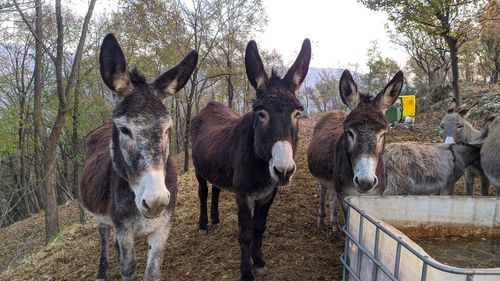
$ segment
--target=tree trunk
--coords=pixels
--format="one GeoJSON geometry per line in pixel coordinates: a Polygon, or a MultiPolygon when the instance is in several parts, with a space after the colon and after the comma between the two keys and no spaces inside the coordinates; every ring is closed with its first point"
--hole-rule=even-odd
{"type": "Polygon", "coordinates": [[[79,175],[80,161],[79,156],[80,150],[78,130],[79,104],[80,87],[81,85],[79,78],[76,83],[73,99],[72,127],[72,153],[71,157],[73,170],[72,171],[72,179],[73,195],[78,205],[79,209],[79,219],[81,224],[85,224],[85,216],[84,211],[80,203],[79,182],[79,175]]]}
{"type": "MultiPolygon", "coordinates": [[[[51,156],[45,153],[44,162],[44,170],[46,171],[46,175],[44,179],[45,187],[45,222],[46,244],[50,243],[55,237],[59,230],[58,216],[56,188],[56,178],[55,157],[49,157],[52,156],[56,156],[53,152],[51,156]]],[[[52,151],[46,151],[49,153],[52,151]]]]}
{"type": "Polygon", "coordinates": [[[41,180],[42,176],[40,156],[41,158],[41,122],[42,118],[41,111],[41,99],[42,85],[41,76],[43,49],[41,39],[43,35],[42,30],[42,5],[41,0],[35,0],[35,34],[36,32],[35,40],[35,50],[34,73],[34,87],[33,98],[34,102],[33,107],[33,129],[34,151],[34,169],[35,173],[34,184],[34,188],[38,197],[40,198],[44,195],[41,189],[41,180]]]}
{"type": "Polygon", "coordinates": [[[226,62],[227,66],[228,74],[226,77],[227,85],[228,105],[229,108],[234,109],[234,90],[232,78],[232,63],[230,58],[228,54],[226,62]]]}
{"type": "Polygon", "coordinates": [[[449,36],[444,36],[444,38],[450,50],[450,56],[452,72],[452,84],[456,106],[460,106],[460,102],[461,102],[460,98],[459,85],[459,76],[458,57],[458,53],[457,40],[453,38],[447,37],[449,36]]]}
{"type": "Polygon", "coordinates": [[[196,85],[198,69],[195,68],[192,75],[191,80],[190,90],[189,94],[188,99],[186,102],[185,130],[184,139],[184,172],[187,172],[189,169],[189,150],[190,134],[191,112],[192,114],[193,99],[195,95],[196,91],[196,85]]]}
{"type": "Polygon", "coordinates": [[[31,216],[32,212],[29,202],[29,188],[28,183],[27,154],[26,127],[26,97],[22,96],[20,101],[20,105],[18,141],[18,148],[20,151],[20,186],[21,194],[23,199],[23,203],[25,207],[26,216],[31,216]]]}

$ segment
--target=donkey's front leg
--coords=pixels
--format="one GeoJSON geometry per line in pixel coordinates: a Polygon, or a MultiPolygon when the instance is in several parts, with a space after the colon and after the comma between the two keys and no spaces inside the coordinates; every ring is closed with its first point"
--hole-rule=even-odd
{"type": "Polygon", "coordinates": [[[119,245],[120,253],[120,269],[122,277],[124,281],[129,281],[133,280],[133,275],[136,269],[136,265],[134,247],[134,234],[132,230],[128,228],[123,227],[116,229],[116,233],[119,245]]]}
{"type": "Polygon", "coordinates": [[[248,281],[253,280],[252,267],[250,257],[251,257],[250,246],[252,242],[253,238],[253,233],[252,216],[249,204],[246,195],[237,194],[236,198],[238,209],[238,221],[240,230],[239,235],[239,239],[241,258],[240,271],[241,275],[240,280],[243,281],[248,281]]]}
{"type": "Polygon", "coordinates": [[[253,269],[256,275],[260,276],[264,276],[268,274],[268,270],[266,266],[265,267],[265,262],[262,256],[262,237],[266,227],[268,212],[274,200],[275,196],[277,192],[277,187],[269,195],[262,199],[255,202],[255,206],[253,219],[254,237],[251,246],[251,251],[253,262],[253,269]]]}
{"type": "Polygon", "coordinates": [[[145,281],[155,281],[161,279],[161,267],[163,262],[165,245],[170,231],[171,224],[167,223],[166,227],[163,227],[150,234],[147,238],[148,243],[150,248],[149,248],[147,264],[145,274],[145,281]]]}

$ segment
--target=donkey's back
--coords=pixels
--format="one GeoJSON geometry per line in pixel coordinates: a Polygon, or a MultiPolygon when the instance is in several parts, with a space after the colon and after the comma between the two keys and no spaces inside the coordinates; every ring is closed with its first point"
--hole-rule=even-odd
{"type": "Polygon", "coordinates": [[[326,181],[333,181],[333,170],[335,153],[336,144],[343,131],[343,123],[346,117],[347,113],[343,111],[336,111],[336,110],[326,114],[319,120],[314,129],[313,137],[308,147],[307,153],[308,165],[311,174],[318,179],[326,181]]]}
{"type": "Polygon", "coordinates": [[[226,133],[231,130],[238,123],[241,118],[240,115],[226,106],[218,102],[211,101],[191,120],[191,132],[192,142],[197,142],[201,140],[214,137],[217,138],[221,138],[228,135],[226,133]]]}
{"type": "Polygon", "coordinates": [[[110,180],[115,174],[112,168],[112,162],[109,147],[112,131],[112,123],[110,122],[100,127],[89,134],[86,139],[86,147],[85,162],[81,178],[80,192],[82,202],[87,210],[94,214],[105,215],[109,206],[110,194],[110,180]]]}

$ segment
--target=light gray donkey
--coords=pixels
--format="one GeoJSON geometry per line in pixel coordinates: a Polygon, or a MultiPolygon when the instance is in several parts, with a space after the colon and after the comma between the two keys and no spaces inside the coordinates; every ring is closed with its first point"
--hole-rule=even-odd
{"type": "MultiPolygon", "coordinates": [[[[477,105],[477,103],[468,108],[457,108],[453,100],[446,114],[442,120],[440,126],[443,131],[442,136],[445,144],[470,144],[481,135],[480,131],[476,129],[465,119],[477,105]]],[[[470,166],[465,169],[464,174],[464,178],[465,194],[470,196],[473,195],[473,182],[475,177],[480,177],[481,195],[485,196],[489,196],[489,181],[486,175],[484,173],[480,161],[476,161],[470,166]]]]}
{"type": "Polygon", "coordinates": [[[398,195],[402,194],[411,195],[425,195],[432,194],[449,195],[453,193],[455,182],[464,174],[464,169],[476,161],[480,159],[480,150],[477,146],[450,144],[425,144],[412,142],[390,143],[385,149],[383,157],[385,172],[385,186],[384,195],[398,195]]]}

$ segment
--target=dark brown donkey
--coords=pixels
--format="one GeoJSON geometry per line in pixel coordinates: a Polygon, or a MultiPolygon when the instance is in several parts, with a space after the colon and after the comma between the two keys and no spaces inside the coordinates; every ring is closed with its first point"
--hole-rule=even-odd
{"type": "MultiPolygon", "coordinates": [[[[253,271],[258,275],[264,275],[268,272],[261,252],[262,236],[265,230],[268,212],[276,194],[278,186],[288,184],[296,168],[294,157],[298,136],[298,118],[303,108],[294,93],[303,81],[307,73],[311,55],[310,41],[306,39],[296,60],[282,79],[273,72],[270,79],[265,71],[255,41],[250,41],[246,48],[245,59],[246,70],[249,81],[256,90],[256,98],[253,103],[253,110],[242,117],[224,105],[216,102],[211,102],[192,120],[191,127],[193,160],[199,185],[200,211],[199,230],[205,234],[207,229],[207,180],[216,186],[236,193],[236,200],[238,208],[238,220],[240,229],[239,238],[241,254],[241,280],[253,280],[251,257],[253,261],[253,271]]],[[[214,187],[212,205],[212,224],[218,224],[218,188],[214,187]]]]}
{"type": "Polygon", "coordinates": [[[80,189],[82,204],[97,220],[101,246],[99,265],[96,279],[104,280],[106,276],[109,226],[113,226],[116,233],[117,249],[119,253],[121,274],[124,280],[131,280],[136,268],[134,249],[134,236],[145,235],[150,246],[144,280],[159,280],[160,278],[166,240],[169,234],[177,193],[175,168],[169,158],[169,149],[168,132],[173,122],[163,103],[165,96],[173,94],[182,88],[188,80],[197,62],[197,53],[193,51],[178,65],[160,76],[150,84],[136,71],[128,72],[123,52],[113,34],[108,34],[102,43],[100,55],[100,70],[103,81],[113,92],[116,102],[111,122],[97,129],[87,136],[87,148],[80,189]]]}
{"type": "Polygon", "coordinates": [[[384,149],[385,134],[389,125],[384,115],[384,111],[395,102],[401,91],[403,83],[403,74],[400,70],[378,95],[358,93],[357,87],[349,71],[345,69],[340,80],[340,95],[343,103],[349,107],[350,112],[338,111],[333,111],[320,118],[314,130],[313,136],[307,151],[309,169],[313,176],[319,181],[320,199],[318,226],[322,226],[325,215],[325,195],[330,203],[330,219],[334,233],[338,235],[340,230],[337,219],[336,196],[344,206],[343,199],[349,194],[380,194],[383,190],[383,166],[380,160],[384,149]]]}

